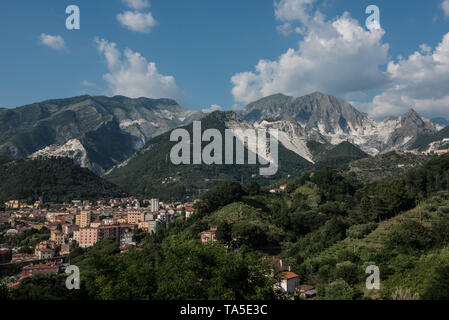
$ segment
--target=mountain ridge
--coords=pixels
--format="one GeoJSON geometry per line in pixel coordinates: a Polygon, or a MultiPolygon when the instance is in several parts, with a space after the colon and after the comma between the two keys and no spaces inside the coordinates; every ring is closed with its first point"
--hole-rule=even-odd
{"type": "Polygon", "coordinates": [[[142,146],[152,137],[163,133],[170,129],[190,122],[203,116],[202,112],[189,110],[180,106],[175,100],[167,99],[153,99],[143,98],[133,99],[122,96],[107,97],[83,95],[77,97],[62,99],[52,99],[11,109],[0,109],[0,128],[2,128],[0,135],[0,154],[17,158],[31,156],[37,153],[41,156],[62,156],[67,155],[59,149],[66,149],[69,141],[76,139],[84,147],[77,150],[85,149],[85,153],[80,158],[88,157],[90,161],[78,164],[92,163],[88,168],[97,173],[101,173],[126,159],[142,146]]]}
{"type": "MultiPolygon", "coordinates": [[[[173,129],[187,125],[206,116],[204,112],[185,109],[172,99],[155,99],[141,98],[133,99],[118,95],[113,97],[83,95],[77,97],[62,99],[52,99],[11,109],[0,109],[0,154],[14,158],[44,156],[69,157],[82,166],[101,174],[126,161],[152,138],[163,134],[173,129]]],[[[395,150],[405,150],[411,148],[419,136],[433,136],[437,131],[437,125],[422,117],[412,109],[403,116],[386,118],[382,121],[374,121],[365,113],[359,111],[344,99],[318,92],[300,97],[293,97],[282,94],[275,94],[250,103],[242,110],[236,112],[236,118],[227,120],[227,125],[234,128],[271,128],[279,130],[279,142],[289,150],[312,163],[316,160],[307,146],[308,142],[313,141],[324,145],[329,144],[336,146],[347,141],[371,156],[395,150]]]]}

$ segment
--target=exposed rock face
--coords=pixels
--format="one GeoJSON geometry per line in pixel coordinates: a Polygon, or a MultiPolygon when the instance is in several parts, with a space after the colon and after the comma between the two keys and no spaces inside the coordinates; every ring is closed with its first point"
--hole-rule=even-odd
{"type": "Polygon", "coordinates": [[[149,139],[179,126],[191,123],[194,119],[199,119],[204,115],[200,112],[188,110],[178,105],[176,101],[168,99],[150,99],[144,98],[134,99],[118,96],[110,98],[101,96],[97,97],[85,96],[71,98],[46,101],[13,109],[0,109],[0,153],[12,157],[26,157],[37,153],[41,155],[58,155],[71,157],[78,163],[92,169],[96,172],[102,172],[125,160],[146,143],[149,139]],[[79,145],[74,144],[74,140],[78,141],[79,145]]]}
{"type": "Polygon", "coordinates": [[[369,154],[374,155],[396,149],[404,149],[411,145],[420,134],[436,132],[438,127],[430,121],[422,118],[413,109],[401,117],[391,117],[379,122],[372,120],[365,114],[358,111],[343,99],[316,92],[309,95],[297,98],[290,97],[280,94],[267,97],[250,104],[238,114],[244,120],[257,126],[262,124],[266,127],[276,128],[283,132],[283,143],[306,159],[310,158],[310,153],[304,145],[309,141],[314,141],[322,143],[330,143],[334,145],[347,141],[357,146],[369,154]],[[290,146],[295,144],[295,148],[290,146]]]}
{"type": "Polygon", "coordinates": [[[71,139],[65,145],[52,145],[38,151],[34,153],[29,157],[33,158],[37,158],[42,157],[46,158],[51,157],[60,157],[71,158],[74,162],[82,167],[87,168],[95,173],[100,174],[104,173],[105,170],[99,165],[89,160],[86,150],[79,140],[75,139],[71,139]]]}
{"type": "MultiPolygon", "coordinates": [[[[81,96],[73,98],[47,101],[13,109],[0,109],[0,154],[14,157],[41,156],[51,156],[70,157],[77,163],[98,173],[102,173],[124,162],[151,139],[175,128],[189,124],[204,117],[205,113],[184,109],[176,101],[168,99],[132,99],[120,96],[110,98],[102,97],[81,96]]],[[[367,114],[360,112],[343,99],[317,92],[305,96],[296,98],[280,94],[270,96],[249,104],[246,108],[236,113],[230,112],[215,113],[232,130],[265,127],[279,129],[279,141],[286,148],[311,162],[315,160],[307,146],[310,141],[335,145],[348,141],[368,154],[374,155],[397,149],[406,149],[412,146],[418,136],[435,134],[441,126],[421,117],[413,109],[401,117],[390,117],[382,121],[375,121],[369,118],[367,114]]]]}

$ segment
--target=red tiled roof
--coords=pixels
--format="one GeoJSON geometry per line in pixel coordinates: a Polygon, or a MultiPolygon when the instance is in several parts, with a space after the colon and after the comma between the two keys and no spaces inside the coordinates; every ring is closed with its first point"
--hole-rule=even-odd
{"type": "Polygon", "coordinates": [[[305,292],[315,289],[313,286],[307,285],[301,285],[300,287],[300,291],[303,292],[305,292]]]}
{"type": "Polygon", "coordinates": [[[289,280],[290,279],[296,278],[300,277],[296,274],[292,272],[283,272],[280,277],[281,279],[285,279],[289,280]]]}

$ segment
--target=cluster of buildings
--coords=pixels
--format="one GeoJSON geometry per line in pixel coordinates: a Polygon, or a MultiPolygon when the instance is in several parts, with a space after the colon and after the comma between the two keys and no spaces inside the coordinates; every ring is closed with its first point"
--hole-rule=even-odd
{"type": "Polygon", "coordinates": [[[444,138],[443,140],[430,143],[428,149],[424,151],[421,152],[417,149],[404,151],[407,153],[409,153],[417,155],[421,154],[426,155],[433,155],[440,156],[449,153],[449,138],[444,138]]]}
{"type": "Polygon", "coordinates": [[[6,210],[0,213],[0,235],[17,235],[30,230],[41,230],[46,227],[50,234],[48,238],[37,243],[34,248],[1,248],[4,244],[0,243],[0,265],[19,264],[23,266],[21,274],[15,279],[19,281],[25,277],[35,274],[53,272],[57,274],[60,270],[62,258],[70,253],[75,247],[88,248],[107,238],[114,238],[122,251],[126,250],[131,246],[136,246],[135,237],[136,232],[142,232],[155,233],[161,226],[181,217],[189,218],[194,212],[194,203],[164,203],[154,199],[140,201],[133,197],[96,202],[75,200],[70,203],[54,204],[49,204],[44,207],[40,201],[32,205],[28,205],[18,200],[9,201],[5,203],[6,210]]]}

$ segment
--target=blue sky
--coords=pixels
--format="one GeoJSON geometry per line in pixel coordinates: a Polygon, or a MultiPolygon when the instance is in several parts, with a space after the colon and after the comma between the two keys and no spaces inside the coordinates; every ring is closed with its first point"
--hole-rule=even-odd
{"type": "MultiPolygon", "coordinates": [[[[449,115],[447,87],[433,84],[429,79],[446,80],[444,71],[438,70],[441,59],[433,55],[449,29],[449,12],[445,12],[442,0],[411,1],[399,0],[324,0],[279,0],[277,13],[272,0],[152,0],[150,7],[143,4],[140,8],[132,7],[133,0],[86,0],[17,0],[0,2],[0,107],[14,107],[47,99],[69,97],[87,93],[93,95],[113,95],[117,93],[133,96],[143,93],[148,96],[159,97],[170,95],[186,107],[193,109],[204,109],[216,104],[225,109],[244,105],[251,100],[277,91],[296,96],[317,90],[347,98],[360,109],[379,117],[390,113],[402,113],[409,104],[428,116],[449,115]],[[380,51],[373,55],[373,69],[361,75],[356,64],[347,62],[357,60],[358,55],[337,57],[352,72],[332,69],[331,54],[313,62],[313,68],[301,76],[294,74],[303,72],[302,59],[315,50],[305,45],[302,53],[298,44],[340,18],[346,12],[350,28],[362,27],[367,34],[365,9],[370,3],[380,7],[382,34],[362,44],[360,51],[380,51]],[[117,16],[127,11],[150,16],[158,23],[148,23],[146,33],[126,27],[117,16]],[[78,5],[81,11],[81,29],[69,31],[65,28],[66,7],[72,4],[78,5]],[[153,62],[158,70],[146,74],[130,66],[123,53],[129,47],[131,57],[137,57],[142,64],[153,62]],[[423,69],[410,71],[413,60],[408,57],[420,49],[423,69]],[[298,16],[287,16],[281,12],[281,5],[293,5],[302,10],[298,16]],[[421,83],[409,83],[401,74],[429,74],[421,83]],[[290,48],[294,51],[284,67],[291,71],[286,76],[281,63],[275,64],[290,48]],[[321,84],[327,81],[340,82],[340,78],[326,79],[326,71],[332,74],[342,72],[341,85],[321,84]],[[269,61],[270,72],[260,72],[255,69],[260,60],[269,61]],[[106,53],[121,53],[120,60],[107,62],[106,53]],[[318,11],[323,16],[319,26],[312,26],[312,20],[318,11]],[[413,86],[428,87],[421,97],[417,97],[413,86]],[[64,41],[63,45],[54,38],[49,38],[46,46],[43,42],[43,36],[59,37],[64,41]],[[143,85],[134,91],[135,82],[131,79],[142,79],[143,85]],[[289,34],[280,31],[280,26],[289,24],[289,34]],[[231,82],[232,77],[247,72],[246,76],[231,82]],[[387,63],[392,63],[396,66],[387,72],[387,63]],[[398,92],[397,85],[408,88],[398,92]],[[421,44],[426,44],[428,49],[421,50],[421,44]],[[328,70],[320,70],[321,62],[328,70]],[[302,29],[301,33],[293,31],[298,27],[302,29]],[[306,81],[312,72],[313,80],[306,81]],[[133,78],[133,72],[142,73],[137,76],[133,78]],[[358,79],[356,85],[350,79],[358,79]]],[[[331,44],[336,36],[331,31],[318,35],[331,44]]],[[[362,64],[370,61],[365,52],[362,64]]],[[[349,49],[358,43],[348,43],[349,49]]],[[[362,40],[365,34],[359,32],[362,40]]]]}

